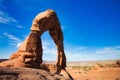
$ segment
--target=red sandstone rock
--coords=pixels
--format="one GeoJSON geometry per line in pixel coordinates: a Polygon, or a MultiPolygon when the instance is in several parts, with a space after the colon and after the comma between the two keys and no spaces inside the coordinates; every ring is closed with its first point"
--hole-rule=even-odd
{"type": "Polygon", "coordinates": [[[30,34],[28,36],[22,44],[18,50],[18,51],[11,55],[10,58],[11,60],[6,61],[1,63],[0,65],[2,66],[6,66],[10,65],[8,66],[19,67],[25,67],[40,68],[40,64],[42,63],[42,47],[41,40],[40,36],[46,31],[49,30],[49,33],[54,41],[55,45],[56,43],[58,55],[57,57],[56,70],[57,75],[58,74],[63,74],[65,76],[70,78],[71,80],[72,78],[68,72],[67,72],[65,68],[66,66],[66,57],[64,51],[63,39],[63,35],[60,25],[58,18],[56,14],[53,10],[47,10],[37,15],[33,21],[30,34]]]}

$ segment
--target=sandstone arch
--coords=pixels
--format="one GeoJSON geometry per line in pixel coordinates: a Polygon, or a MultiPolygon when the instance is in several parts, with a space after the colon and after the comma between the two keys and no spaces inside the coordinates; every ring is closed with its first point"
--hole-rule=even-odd
{"type": "Polygon", "coordinates": [[[54,41],[55,45],[56,44],[58,56],[57,57],[57,62],[56,64],[57,68],[56,73],[58,74],[63,73],[61,74],[68,76],[66,77],[70,77],[72,80],[72,78],[68,72],[67,72],[65,68],[66,66],[66,57],[64,51],[63,37],[63,33],[61,29],[60,23],[56,14],[53,10],[47,10],[37,15],[34,19],[32,23],[31,29],[30,29],[31,31],[27,38],[24,41],[20,47],[17,52],[16,52],[10,56],[10,59],[13,59],[12,63],[11,66],[15,66],[28,67],[34,67],[36,66],[37,68],[41,66],[38,65],[42,63],[42,45],[40,36],[46,31],[47,31],[48,29],[49,33],[54,41]],[[17,64],[16,60],[17,61],[20,61],[20,59],[24,62],[20,65],[18,64],[17,66],[17,64]],[[15,64],[16,65],[12,65],[14,62],[15,64]],[[16,61],[14,61],[15,59],[16,61]]]}
{"type": "MultiPolygon", "coordinates": [[[[56,44],[58,52],[57,62],[56,66],[57,64],[58,69],[65,69],[66,65],[66,59],[64,51],[63,42],[63,35],[60,25],[59,21],[56,14],[53,10],[48,10],[46,11],[41,13],[37,15],[33,21],[31,29],[31,33],[29,35],[20,47],[17,52],[18,52],[17,54],[20,54],[22,52],[31,52],[31,54],[34,54],[36,59],[35,58],[36,62],[41,63],[42,63],[42,49],[41,38],[39,38],[45,31],[49,30],[49,33],[54,41],[55,45],[56,44]]],[[[12,57],[15,57],[14,55],[11,55],[11,58],[12,59],[13,59],[12,57]]],[[[17,59],[18,57],[20,55],[16,56],[16,57],[17,59]]]]}

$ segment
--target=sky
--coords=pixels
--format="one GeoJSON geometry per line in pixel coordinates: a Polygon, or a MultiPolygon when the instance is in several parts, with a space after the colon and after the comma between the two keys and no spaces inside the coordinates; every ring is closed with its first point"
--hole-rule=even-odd
{"type": "MultiPolygon", "coordinates": [[[[32,21],[37,14],[44,11],[48,9],[52,9],[56,12],[59,19],[64,36],[64,44],[65,52],[67,59],[67,61],[80,61],[101,60],[107,60],[120,59],[120,0],[62,0],[12,0],[0,0],[0,58],[2,59],[9,58],[9,57],[12,53],[16,52],[19,47],[28,35],[30,33],[30,29],[32,22],[32,21]]],[[[50,61],[56,61],[57,55],[57,50],[55,45],[47,30],[41,37],[42,37],[43,52],[43,60],[50,61]]]]}

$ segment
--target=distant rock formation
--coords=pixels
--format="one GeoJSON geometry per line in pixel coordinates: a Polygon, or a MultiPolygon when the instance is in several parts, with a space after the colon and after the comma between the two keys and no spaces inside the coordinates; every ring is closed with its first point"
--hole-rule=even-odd
{"type": "Polygon", "coordinates": [[[116,63],[120,68],[120,60],[117,60],[116,63]]]}
{"type": "Polygon", "coordinates": [[[98,70],[101,69],[100,65],[96,63],[93,67],[94,70],[98,70]]]}
{"type": "Polygon", "coordinates": [[[42,49],[42,45],[40,36],[46,31],[47,31],[48,29],[49,33],[54,41],[55,45],[56,43],[58,55],[57,57],[56,70],[57,71],[54,73],[58,74],[63,74],[65,76],[70,77],[68,78],[73,79],[70,75],[66,70],[65,68],[66,66],[66,57],[64,52],[63,37],[63,32],[62,32],[58,18],[56,14],[53,10],[47,10],[43,12],[42,12],[36,16],[34,20],[33,21],[31,28],[31,31],[27,38],[26,38],[20,47],[17,52],[13,53],[10,57],[10,60],[2,62],[1,64],[0,62],[0,66],[4,66],[17,67],[24,67],[37,68],[41,68],[40,64],[42,63],[42,54],[43,50],[42,49]]]}

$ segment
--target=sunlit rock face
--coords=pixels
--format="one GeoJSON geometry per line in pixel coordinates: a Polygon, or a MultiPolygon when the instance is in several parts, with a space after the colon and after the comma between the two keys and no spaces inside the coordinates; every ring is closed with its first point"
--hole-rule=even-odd
{"type": "Polygon", "coordinates": [[[10,60],[0,63],[0,66],[4,66],[19,67],[24,67],[37,68],[41,68],[40,64],[42,63],[42,54],[43,50],[42,47],[41,38],[40,38],[43,33],[48,30],[50,35],[54,41],[55,45],[56,43],[57,49],[57,54],[58,52],[56,67],[56,72],[54,73],[59,74],[60,74],[60,73],[72,79],[72,78],[66,70],[65,68],[66,66],[66,57],[64,52],[63,37],[63,33],[61,29],[60,23],[58,19],[57,14],[56,15],[55,11],[51,10],[46,10],[46,11],[39,13],[34,19],[32,23],[31,29],[29,30],[31,30],[29,34],[17,51],[10,56],[10,60]]]}

